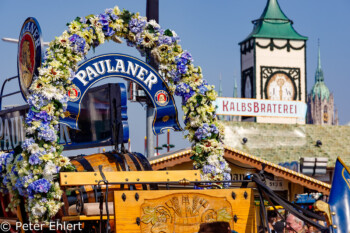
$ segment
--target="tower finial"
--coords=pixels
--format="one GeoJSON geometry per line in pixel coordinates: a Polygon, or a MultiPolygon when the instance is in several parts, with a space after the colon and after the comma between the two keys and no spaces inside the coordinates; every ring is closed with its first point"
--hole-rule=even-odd
{"type": "Polygon", "coordinates": [[[320,47],[320,39],[318,39],[318,60],[316,73],[315,78],[315,82],[325,81],[324,80],[324,79],[321,63],[320,47]]]}
{"type": "Polygon", "coordinates": [[[235,74],[234,77],[234,82],[233,97],[236,98],[237,98],[238,95],[237,90],[237,84],[235,74]]]}

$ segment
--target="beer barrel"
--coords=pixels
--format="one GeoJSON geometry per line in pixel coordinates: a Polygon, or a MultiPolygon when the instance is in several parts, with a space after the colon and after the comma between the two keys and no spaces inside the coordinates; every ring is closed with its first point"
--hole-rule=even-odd
{"type": "MultiPolygon", "coordinates": [[[[93,154],[89,155],[82,155],[75,157],[71,159],[71,163],[75,166],[77,172],[90,171],[94,171],[99,172],[99,165],[102,165],[102,172],[121,171],[143,171],[152,170],[152,168],[148,161],[146,157],[139,153],[124,153],[113,151],[114,152],[109,152],[93,154]]],[[[98,194],[96,190],[97,186],[83,186],[83,192],[84,202],[96,202],[98,199],[98,194]]],[[[128,185],[112,185],[108,187],[110,191],[121,189],[129,189],[128,185]]],[[[131,188],[136,189],[148,189],[148,185],[136,185],[131,188]]],[[[69,204],[75,203],[76,199],[73,194],[73,196],[68,197],[69,204]]],[[[112,199],[113,192],[110,192],[109,200],[113,200],[112,199]]],[[[152,189],[156,189],[158,187],[151,186],[152,189]]]]}

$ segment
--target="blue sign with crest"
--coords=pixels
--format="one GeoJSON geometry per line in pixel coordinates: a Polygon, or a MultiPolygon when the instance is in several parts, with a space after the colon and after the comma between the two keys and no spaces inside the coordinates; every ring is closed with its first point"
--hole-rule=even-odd
{"type": "Polygon", "coordinates": [[[66,124],[72,128],[78,129],[78,120],[81,108],[80,104],[87,90],[100,80],[113,77],[126,79],[135,82],[142,87],[149,98],[154,108],[153,130],[154,134],[159,134],[168,129],[172,129],[176,131],[180,131],[181,127],[178,121],[178,114],[174,99],[170,92],[166,83],[162,76],[153,68],[148,64],[134,57],[127,55],[115,53],[105,54],[94,57],[80,64],[73,80],[72,88],[68,93],[70,99],[66,113],[66,117],[59,122],[66,124]]]}

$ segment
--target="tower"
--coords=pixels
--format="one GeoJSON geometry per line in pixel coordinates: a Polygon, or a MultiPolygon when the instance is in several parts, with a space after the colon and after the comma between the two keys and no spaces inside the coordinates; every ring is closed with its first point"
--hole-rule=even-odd
{"type": "Polygon", "coordinates": [[[337,112],[334,108],[334,97],[325,84],[324,79],[324,75],[321,64],[320,45],[318,45],[318,60],[317,67],[315,75],[315,83],[312,88],[311,92],[308,96],[308,104],[307,123],[311,124],[324,125],[338,125],[338,116],[337,112]]]}
{"type": "MultiPolygon", "coordinates": [[[[236,98],[238,97],[238,88],[236,80],[236,77],[234,77],[234,83],[233,92],[233,96],[231,97],[236,98]]],[[[229,116],[228,120],[231,121],[241,121],[241,116],[229,116]]]]}
{"type": "MultiPolygon", "coordinates": [[[[293,22],[284,14],[276,0],[268,0],[265,8],[260,18],[253,21],[254,26],[253,30],[246,39],[239,43],[241,54],[241,94],[243,98],[254,98],[259,99],[282,100],[287,101],[292,100],[301,101],[306,103],[307,94],[306,87],[306,44],[307,38],[297,33],[293,27],[293,22]]],[[[299,122],[294,118],[286,118],[280,117],[276,118],[266,117],[256,117],[256,122],[277,123],[305,123],[305,121],[299,122]]]]}

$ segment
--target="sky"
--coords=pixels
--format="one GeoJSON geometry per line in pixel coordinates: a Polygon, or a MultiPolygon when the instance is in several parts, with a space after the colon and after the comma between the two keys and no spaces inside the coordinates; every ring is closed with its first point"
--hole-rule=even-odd
{"type": "MultiPolygon", "coordinates": [[[[204,0],[160,0],[159,23],[163,29],[173,29],[180,36],[183,49],[187,50],[193,55],[195,66],[202,66],[204,77],[209,83],[218,87],[220,74],[222,76],[223,96],[232,96],[233,92],[234,78],[237,79],[238,89],[240,97],[240,52],[238,44],[252,31],[253,27],[251,21],[259,18],[265,7],[267,0],[218,0],[214,1],[204,0]]],[[[347,124],[350,120],[350,109],[348,105],[350,80],[349,70],[350,60],[350,33],[347,16],[350,9],[350,0],[336,0],[332,1],[320,0],[278,0],[281,8],[288,18],[294,21],[293,25],[298,33],[308,37],[307,46],[307,87],[309,93],[313,85],[317,62],[318,40],[320,38],[322,66],[326,84],[334,95],[336,107],[338,110],[340,125],[347,124]]],[[[37,0],[0,0],[0,37],[18,38],[21,27],[27,17],[35,17],[40,25],[44,41],[50,41],[61,34],[67,28],[65,24],[78,17],[102,13],[107,8],[111,8],[117,5],[132,12],[140,12],[141,15],[146,16],[146,0],[105,0],[101,1],[83,0],[61,0],[57,1],[37,0]]],[[[128,103],[128,112],[132,150],[143,153],[146,119],[146,110],[138,103],[128,103]]],[[[7,78],[17,75],[17,44],[0,41],[0,79],[1,83],[7,78]]],[[[88,58],[97,55],[108,53],[122,53],[141,58],[136,49],[127,47],[126,43],[120,44],[109,42],[97,48],[94,53],[90,51],[88,58]]],[[[191,145],[183,138],[184,132],[171,132],[171,143],[175,145],[174,151],[191,145]]],[[[21,95],[4,99],[3,105],[24,104],[21,95]]],[[[18,82],[15,80],[5,87],[5,94],[11,92],[19,90],[18,82]]],[[[161,145],[166,143],[166,135],[160,135],[159,140],[161,145]]],[[[178,108],[181,109],[180,100],[176,98],[178,108]]],[[[122,82],[122,79],[109,80],[111,82],[122,82]]],[[[180,120],[183,112],[179,110],[180,120]]],[[[101,81],[97,85],[107,83],[101,81]]]]}

